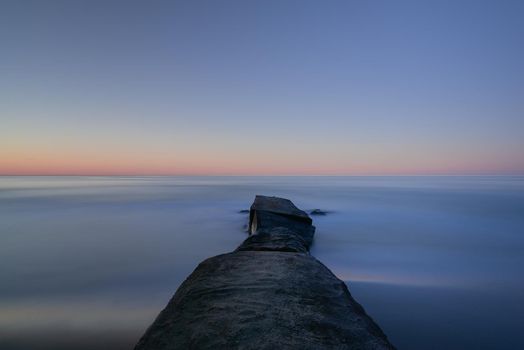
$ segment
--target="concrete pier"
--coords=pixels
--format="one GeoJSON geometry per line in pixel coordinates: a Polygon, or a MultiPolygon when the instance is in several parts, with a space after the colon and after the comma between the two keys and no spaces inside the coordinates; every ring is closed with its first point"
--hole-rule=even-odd
{"type": "Polygon", "coordinates": [[[329,269],[309,254],[315,230],[310,217],[287,199],[273,197],[257,196],[250,210],[249,236],[234,252],[213,257],[203,261],[179,288],[174,296],[136,345],[135,350],[172,349],[394,349],[378,326],[352,297],[345,283],[337,278],[329,269]]]}

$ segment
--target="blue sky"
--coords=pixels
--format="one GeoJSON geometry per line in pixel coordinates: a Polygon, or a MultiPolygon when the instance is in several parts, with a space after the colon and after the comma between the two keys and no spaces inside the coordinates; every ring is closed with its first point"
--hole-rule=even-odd
{"type": "Polygon", "coordinates": [[[0,7],[0,174],[17,174],[524,174],[524,124],[524,1],[112,1],[21,1],[2,1],[0,7]]]}

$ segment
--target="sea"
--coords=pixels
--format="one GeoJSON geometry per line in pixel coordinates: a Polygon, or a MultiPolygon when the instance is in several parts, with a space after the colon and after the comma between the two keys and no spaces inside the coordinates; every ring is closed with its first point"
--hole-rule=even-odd
{"type": "Polygon", "coordinates": [[[380,326],[394,345],[400,349],[524,349],[524,176],[361,176],[340,177],[310,176],[246,177],[168,177],[2,176],[0,180],[0,350],[131,349],[187,276],[206,258],[233,250],[246,238],[247,210],[257,194],[290,198],[301,210],[324,210],[328,215],[313,217],[316,233],[311,253],[345,281],[354,297],[380,326]]]}

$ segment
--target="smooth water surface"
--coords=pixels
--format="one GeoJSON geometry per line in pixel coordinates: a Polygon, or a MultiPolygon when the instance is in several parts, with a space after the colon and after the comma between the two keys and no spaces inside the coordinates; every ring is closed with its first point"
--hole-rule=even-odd
{"type": "Polygon", "coordinates": [[[291,198],[298,207],[307,210],[318,208],[329,211],[329,215],[313,217],[317,231],[312,253],[348,284],[352,293],[399,349],[505,349],[524,348],[520,332],[524,319],[524,177],[0,177],[0,349],[130,349],[187,275],[205,258],[232,250],[244,240],[247,216],[238,212],[248,208],[257,193],[291,198]]]}

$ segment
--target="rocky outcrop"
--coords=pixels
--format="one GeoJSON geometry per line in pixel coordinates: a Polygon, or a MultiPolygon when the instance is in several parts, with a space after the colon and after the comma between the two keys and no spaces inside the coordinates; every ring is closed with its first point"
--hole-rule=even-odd
{"type": "Polygon", "coordinates": [[[257,196],[250,210],[250,235],[234,252],[213,257],[202,262],[180,287],[172,299],[136,345],[136,350],[169,349],[393,349],[383,332],[352,297],[345,284],[321,263],[309,254],[315,229],[308,215],[294,206],[290,200],[274,197],[257,196]]]}
{"type": "Polygon", "coordinates": [[[328,213],[327,212],[319,209],[315,209],[311,211],[310,210],[310,215],[324,216],[328,213]]]}

